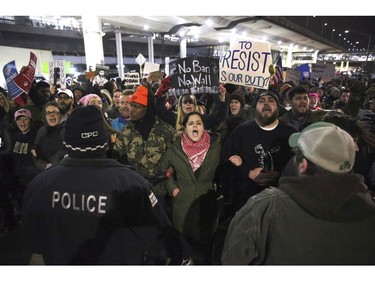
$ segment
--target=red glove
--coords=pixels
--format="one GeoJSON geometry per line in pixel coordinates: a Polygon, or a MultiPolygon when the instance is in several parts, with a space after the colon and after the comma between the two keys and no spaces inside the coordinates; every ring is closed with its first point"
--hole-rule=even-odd
{"type": "Polygon", "coordinates": [[[162,80],[155,94],[156,97],[160,97],[164,94],[170,89],[170,84],[171,78],[172,77],[168,76],[162,80]]]}

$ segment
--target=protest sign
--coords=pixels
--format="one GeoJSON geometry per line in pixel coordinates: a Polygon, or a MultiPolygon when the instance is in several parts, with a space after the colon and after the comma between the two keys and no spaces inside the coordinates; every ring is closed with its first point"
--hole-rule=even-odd
{"type": "Polygon", "coordinates": [[[20,72],[13,80],[16,85],[21,88],[24,92],[28,94],[31,88],[33,80],[34,80],[36,67],[37,59],[36,55],[32,52],[30,52],[30,57],[29,64],[25,67],[20,72]]]}
{"type": "Polygon", "coordinates": [[[241,40],[233,44],[232,48],[227,51],[220,59],[220,82],[246,86],[251,86],[262,89],[268,89],[270,78],[269,66],[272,64],[272,59],[270,47],[268,42],[249,40],[241,40]]]}
{"type": "Polygon", "coordinates": [[[150,72],[148,75],[148,80],[151,81],[155,81],[163,79],[163,74],[161,70],[157,70],[159,71],[150,72]]]}
{"type": "Polygon", "coordinates": [[[53,85],[60,85],[61,89],[66,89],[66,79],[65,64],[65,60],[55,60],[50,62],[49,63],[49,67],[50,83],[53,85]]]}
{"type": "Polygon", "coordinates": [[[312,64],[311,71],[311,77],[312,79],[316,78],[319,79],[319,78],[323,81],[329,81],[335,78],[335,65],[331,64],[312,64]]]}
{"type": "Polygon", "coordinates": [[[3,68],[3,74],[6,81],[6,83],[8,91],[11,95],[12,99],[14,99],[16,98],[23,93],[23,90],[15,84],[13,80],[18,74],[15,63],[15,60],[13,60],[5,65],[3,68]]]}
{"type": "Polygon", "coordinates": [[[286,76],[285,81],[293,81],[295,85],[298,85],[300,81],[301,76],[301,72],[297,70],[289,68],[287,69],[286,70],[286,76]]]}
{"type": "Polygon", "coordinates": [[[160,64],[148,62],[145,62],[144,65],[143,74],[150,74],[152,72],[159,71],[160,69],[160,64]]]}
{"type": "Polygon", "coordinates": [[[212,58],[193,58],[189,57],[180,59],[174,61],[169,64],[169,71],[171,79],[171,83],[170,84],[171,88],[183,89],[196,87],[209,86],[218,86],[218,59],[212,58]]]}
{"type": "Polygon", "coordinates": [[[306,62],[306,64],[302,64],[297,67],[296,70],[300,71],[301,74],[300,79],[301,81],[305,80],[309,80],[311,76],[311,71],[309,66],[306,62]]]}
{"type": "Polygon", "coordinates": [[[140,78],[139,73],[135,72],[136,73],[126,73],[125,72],[123,81],[124,85],[128,86],[135,85],[140,85],[140,78]]]}
{"type": "Polygon", "coordinates": [[[99,75],[107,77],[109,76],[109,66],[98,64],[96,64],[95,75],[99,75]]]}

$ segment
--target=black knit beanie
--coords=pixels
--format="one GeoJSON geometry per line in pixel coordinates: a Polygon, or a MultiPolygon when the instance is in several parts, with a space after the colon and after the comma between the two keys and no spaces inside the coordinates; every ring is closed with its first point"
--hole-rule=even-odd
{"type": "Polygon", "coordinates": [[[106,149],[109,135],[105,127],[104,120],[99,108],[93,105],[89,105],[84,107],[76,107],[68,118],[65,124],[64,145],[69,149],[69,154],[74,153],[85,154],[94,152],[103,151],[106,149]]]}
{"type": "Polygon", "coordinates": [[[280,103],[278,95],[273,92],[269,90],[268,91],[264,90],[260,90],[262,91],[259,91],[255,99],[254,100],[253,106],[256,107],[257,103],[261,97],[268,95],[273,97],[277,103],[279,110],[282,107],[280,103]]]}
{"type": "Polygon", "coordinates": [[[244,94],[237,91],[235,91],[231,93],[229,97],[229,103],[234,99],[240,102],[242,107],[245,105],[245,99],[244,94]]]}

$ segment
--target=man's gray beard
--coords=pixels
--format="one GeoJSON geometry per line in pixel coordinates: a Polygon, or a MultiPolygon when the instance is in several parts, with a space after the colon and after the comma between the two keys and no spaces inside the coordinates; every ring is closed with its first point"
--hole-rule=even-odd
{"type": "Polygon", "coordinates": [[[255,118],[258,123],[263,127],[271,124],[276,120],[278,115],[278,111],[276,111],[269,117],[263,117],[260,112],[256,111],[255,114],[255,118]]]}

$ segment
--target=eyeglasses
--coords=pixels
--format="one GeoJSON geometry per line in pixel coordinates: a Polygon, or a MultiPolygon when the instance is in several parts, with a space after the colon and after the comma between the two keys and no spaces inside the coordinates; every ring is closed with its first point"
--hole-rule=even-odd
{"type": "Polygon", "coordinates": [[[194,100],[190,99],[187,99],[181,102],[184,104],[194,104],[194,100]]]}
{"type": "Polygon", "coordinates": [[[53,111],[51,112],[47,111],[46,114],[48,116],[58,115],[61,113],[58,111],[53,111]]]}

